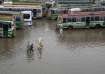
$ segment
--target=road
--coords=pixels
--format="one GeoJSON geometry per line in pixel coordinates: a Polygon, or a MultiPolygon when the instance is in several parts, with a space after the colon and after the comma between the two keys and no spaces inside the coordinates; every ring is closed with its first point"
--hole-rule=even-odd
{"type": "Polygon", "coordinates": [[[17,31],[16,36],[15,38],[0,39],[0,74],[105,74],[105,29],[81,29],[67,30],[62,33],[62,35],[58,34],[60,33],[55,30],[56,27],[55,26],[56,22],[54,21],[40,20],[35,20],[32,27],[26,27],[22,30],[17,31]],[[27,49],[26,48],[28,41],[32,43],[34,43],[34,51],[32,54],[28,54],[26,53],[27,49]],[[41,36],[44,47],[42,50],[37,50],[36,47],[38,40],[41,36]]]}

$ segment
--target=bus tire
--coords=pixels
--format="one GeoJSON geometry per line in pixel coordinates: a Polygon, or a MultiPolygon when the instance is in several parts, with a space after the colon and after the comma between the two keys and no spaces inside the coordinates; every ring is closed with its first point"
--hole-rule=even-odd
{"type": "Polygon", "coordinates": [[[95,28],[100,28],[101,27],[100,24],[96,24],[95,28]]]}
{"type": "Polygon", "coordinates": [[[69,26],[68,29],[72,30],[73,28],[73,26],[69,26]]]}

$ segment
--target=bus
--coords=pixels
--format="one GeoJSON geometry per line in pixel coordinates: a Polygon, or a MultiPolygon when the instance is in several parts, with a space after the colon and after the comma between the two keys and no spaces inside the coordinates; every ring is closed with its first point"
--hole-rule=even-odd
{"type": "MultiPolygon", "coordinates": [[[[16,26],[16,29],[21,29],[23,26],[23,20],[22,13],[20,12],[7,11],[0,11],[0,17],[5,17],[3,18],[8,17],[12,17],[7,19],[10,19],[12,22],[13,20],[16,26]]],[[[4,20],[5,20],[5,19],[4,18],[4,20]]]]}
{"type": "Polygon", "coordinates": [[[59,14],[67,14],[68,12],[68,10],[67,9],[57,8],[50,8],[48,15],[48,19],[53,20],[57,20],[59,14]]]}
{"type": "Polygon", "coordinates": [[[24,25],[32,26],[32,11],[23,11],[21,12],[23,15],[24,25]]]}
{"type": "Polygon", "coordinates": [[[33,9],[32,11],[33,15],[33,19],[37,19],[42,18],[43,15],[42,6],[40,6],[38,7],[33,9]]]}
{"type": "Polygon", "coordinates": [[[3,4],[5,5],[0,6],[0,11],[21,11],[19,12],[24,11],[32,11],[33,15],[33,19],[40,18],[42,18],[42,12],[43,14],[42,10],[42,6],[40,5],[30,5],[32,4],[28,5],[24,4],[25,5],[15,4],[7,5],[3,4]]]}
{"type": "Polygon", "coordinates": [[[0,18],[0,37],[3,37],[8,38],[9,37],[10,38],[15,37],[16,33],[14,32],[16,32],[16,28],[14,23],[12,22],[14,21],[8,21],[3,19],[2,21],[0,18]]]}
{"type": "Polygon", "coordinates": [[[51,8],[49,11],[48,15],[48,19],[53,20],[57,20],[59,12],[60,11],[56,8],[51,8]]]}
{"type": "Polygon", "coordinates": [[[69,28],[67,29],[80,28],[94,28],[105,27],[105,11],[97,11],[93,12],[95,11],[91,12],[84,12],[78,11],[80,12],[72,12],[68,14],[65,14],[59,15],[58,20],[57,28],[63,28],[61,29],[69,28]]]}

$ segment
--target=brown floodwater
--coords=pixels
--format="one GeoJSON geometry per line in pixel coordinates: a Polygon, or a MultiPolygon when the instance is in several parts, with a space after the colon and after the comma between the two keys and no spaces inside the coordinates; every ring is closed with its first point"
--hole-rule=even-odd
{"type": "Polygon", "coordinates": [[[24,29],[16,31],[16,37],[14,38],[0,38],[0,74],[104,74],[105,72],[105,28],[97,29],[81,29],[67,30],[62,33],[62,35],[58,33],[55,29],[56,22],[55,21],[41,20],[37,20],[33,21],[33,26],[31,27],[24,27],[24,29]],[[27,53],[27,43],[29,42],[34,44],[34,52],[30,53],[27,53]],[[36,47],[38,40],[41,36],[42,40],[42,42],[44,46],[44,48],[40,50],[37,50],[36,47]]]}

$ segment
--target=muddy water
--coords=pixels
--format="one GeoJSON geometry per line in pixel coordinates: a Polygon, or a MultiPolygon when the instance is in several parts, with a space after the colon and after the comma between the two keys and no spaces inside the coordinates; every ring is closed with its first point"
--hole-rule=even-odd
{"type": "Polygon", "coordinates": [[[62,35],[61,35],[55,30],[55,26],[56,22],[52,21],[40,20],[38,20],[33,22],[33,26],[31,27],[26,27],[22,30],[17,31],[16,35],[18,35],[14,38],[8,39],[0,39],[0,74],[104,74],[105,72],[105,29],[79,29],[64,31],[62,35]],[[26,47],[29,40],[30,43],[34,43],[34,52],[28,54],[26,51],[26,47]],[[37,42],[39,37],[41,37],[43,42],[44,48],[41,50],[37,50],[36,48],[37,42]]]}

